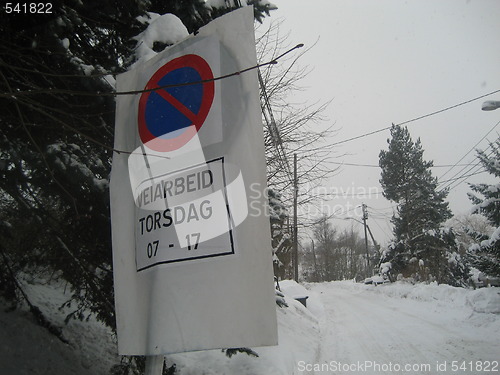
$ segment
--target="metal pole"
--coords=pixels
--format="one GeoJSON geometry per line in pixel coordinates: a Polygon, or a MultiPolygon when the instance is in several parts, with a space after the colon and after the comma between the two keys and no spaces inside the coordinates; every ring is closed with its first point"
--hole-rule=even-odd
{"type": "Polygon", "coordinates": [[[364,231],[365,237],[365,246],[366,248],[367,260],[368,276],[371,276],[370,264],[369,255],[368,243],[367,226],[366,221],[368,217],[367,211],[366,208],[367,208],[365,204],[364,203],[362,204],[363,216],[364,231]]]}
{"type": "Polygon", "coordinates": [[[157,355],[155,356],[146,356],[146,358],[145,375],[162,375],[164,363],[164,356],[162,355],[157,355]]]}
{"type": "Polygon", "coordinates": [[[294,274],[294,281],[298,282],[299,271],[298,270],[298,239],[297,230],[298,232],[297,223],[297,203],[298,189],[297,166],[297,154],[294,154],[294,209],[293,238],[293,245],[294,247],[293,252],[294,274]]]}

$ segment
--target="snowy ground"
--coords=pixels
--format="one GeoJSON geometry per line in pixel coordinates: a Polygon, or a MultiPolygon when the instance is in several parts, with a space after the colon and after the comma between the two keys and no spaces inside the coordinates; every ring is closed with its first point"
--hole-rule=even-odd
{"type": "Polygon", "coordinates": [[[53,325],[63,328],[62,333],[69,344],[65,344],[45,329],[35,323],[32,314],[28,312],[26,308],[16,310],[12,312],[5,312],[5,305],[0,298],[0,375],[109,375],[109,368],[119,361],[116,351],[115,339],[110,329],[97,322],[94,317],[89,317],[89,321],[70,320],[67,325],[63,322],[71,309],[59,309],[71,297],[69,292],[62,283],[39,284],[39,280],[33,284],[27,276],[22,284],[32,303],[39,308],[53,325]]]}
{"type": "Polygon", "coordinates": [[[318,371],[309,373],[338,374],[351,373],[395,374],[402,373],[425,374],[481,373],[480,366],[500,369],[493,361],[500,361],[500,290],[484,289],[474,291],[455,288],[447,286],[398,284],[371,286],[342,282],[329,284],[310,285],[311,291],[318,294],[325,308],[321,323],[321,349],[319,355],[321,366],[315,366],[318,371]]]}
{"type": "MultiPolygon", "coordinates": [[[[500,374],[500,288],[486,288],[478,290],[467,290],[441,285],[415,285],[400,283],[378,286],[358,284],[348,281],[316,284],[298,285],[291,281],[285,281],[281,283],[289,308],[277,308],[280,345],[276,347],[253,348],[259,355],[258,359],[241,353],[229,359],[219,350],[171,355],[167,359],[168,364],[176,363],[180,375],[219,374],[258,375],[327,374],[500,374]],[[309,295],[306,308],[293,298],[309,295]]],[[[63,333],[71,345],[66,345],[34,323],[29,313],[17,311],[8,313],[0,308],[0,375],[44,374],[57,375],[75,374],[80,375],[105,375],[113,364],[119,362],[114,338],[110,331],[91,318],[89,323],[74,321],[64,326],[64,311],[56,310],[68,297],[61,286],[47,285],[38,286],[25,284],[35,304],[48,314],[53,322],[63,327],[63,333]]]]}

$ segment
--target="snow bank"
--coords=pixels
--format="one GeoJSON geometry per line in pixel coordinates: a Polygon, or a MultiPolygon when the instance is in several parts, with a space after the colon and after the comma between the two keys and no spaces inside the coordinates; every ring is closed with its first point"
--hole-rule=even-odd
{"type": "Polygon", "coordinates": [[[40,375],[44,374],[59,375],[69,374],[80,375],[105,374],[105,372],[94,372],[89,362],[83,362],[74,348],[63,343],[54,336],[49,334],[46,329],[34,323],[32,315],[26,312],[16,311],[7,313],[1,300],[0,302],[0,374],[33,375],[40,375]]]}
{"type": "Polygon", "coordinates": [[[21,283],[31,302],[38,307],[51,324],[62,329],[62,335],[70,344],[64,343],[35,322],[32,314],[28,312],[26,308],[20,308],[12,312],[5,313],[5,303],[0,298],[0,374],[33,375],[40,374],[63,375],[71,374],[80,375],[109,375],[109,369],[121,359],[117,354],[115,337],[110,329],[99,322],[91,315],[84,321],[70,320],[67,325],[64,321],[71,308],[60,308],[64,303],[70,299],[70,294],[66,284],[36,280],[26,276],[21,283]]]}
{"type": "Polygon", "coordinates": [[[355,290],[364,289],[387,297],[407,299],[429,302],[435,302],[439,305],[455,306],[457,308],[469,307],[471,312],[500,314],[500,288],[483,288],[475,290],[434,283],[428,284],[419,283],[415,284],[404,282],[398,282],[376,286],[370,285],[357,284],[349,281],[335,283],[340,287],[355,290]]]}
{"type": "Polygon", "coordinates": [[[283,293],[291,298],[295,298],[304,296],[308,296],[309,292],[305,287],[299,284],[292,280],[283,280],[279,282],[279,284],[280,288],[283,293]]]}
{"type": "Polygon", "coordinates": [[[484,313],[489,313],[500,314],[500,290],[497,288],[483,288],[471,292],[467,297],[467,302],[475,312],[484,313]]]}
{"type": "Polygon", "coordinates": [[[298,297],[308,296],[307,301],[306,299],[308,313],[312,314],[316,320],[322,319],[324,314],[324,307],[319,296],[314,292],[309,289],[308,284],[301,285],[292,280],[284,280],[280,282],[280,286],[283,293],[288,297],[287,300],[294,299],[298,297]]]}

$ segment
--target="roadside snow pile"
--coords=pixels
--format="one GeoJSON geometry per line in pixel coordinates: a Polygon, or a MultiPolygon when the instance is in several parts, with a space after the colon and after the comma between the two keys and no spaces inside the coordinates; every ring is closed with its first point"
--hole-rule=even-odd
{"type": "Polygon", "coordinates": [[[111,330],[91,316],[85,321],[70,320],[66,325],[64,321],[71,308],[60,308],[70,297],[69,291],[65,288],[65,284],[52,282],[43,283],[26,276],[21,282],[23,289],[33,305],[37,307],[52,325],[61,329],[63,338],[69,343],[64,343],[46,329],[36,323],[32,314],[27,311],[27,307],[22,307],[10,312],[6,312],[7,305],[0,298],[0,374],[33,375],[40,374],[63,375],[69,374],[82,375],[109,375],[109,369],[121,359],[117,355],[115,339],[111,330]]]}
{"type": "Polygon", "coordinates": [[[0,303],[0,374],[11,375],[27,375],[50,374],[59,375],[68,374],[81,375],[102,374],[106,373],[92,371],[87,367],[89,363],[83,363],[78,353],[70,346],[63,343],[45,329],[36,324],[33,320],[33,316],[29,313],[20,311],[6,312],[1,300],[0,303]]]}
{"type": "Polygon", "coordinates": [[[280,282],[280,287],[283,293],[288,297],[287,300],[294,299],[298,297],[308,296],[306,301],[307,305],[307,311],[311,313],[315,317],[316,321],[322,319],[324,314],[324,307],[318,295],[314,292],[299,284],[292,280],[284,280],[280,282]]]}
{"type": "Polygon", "coordinates": [[[366,289],[381,295],[394,298],[400,298],[428,302],[434,302],[440,305],[454,306],[460,309],[467,305],[474,312],[500,314],[500,288],[484,288],[473,290],[435,283],[427,284],[420,283],[414,284],[403,282],[398,282],[376,286],[358,284],[348,281],[337,282],[337,285],[343,288],[354,289],[366,289]]]}
{"type": "Polygon", "coordinates": [[[500,314],[500,288],[484,288],[472,291],[467,297],[467,302],[472,308],[475,312],[484,313],[491,313],[500,314]]]}

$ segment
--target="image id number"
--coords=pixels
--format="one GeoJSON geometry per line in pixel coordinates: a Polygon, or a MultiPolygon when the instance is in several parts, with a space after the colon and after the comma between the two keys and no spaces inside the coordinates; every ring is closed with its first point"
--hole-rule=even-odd
{"type": "Polygon", "coordinates": [[[15,3],[7,2],[4,7],[6,14],[51,14],[53,6],[52,3],[15,3]]]}
{"type": "Polygon", "coordinates": [[[499,361],[452,361],[451,368],[452,372],[462,372],[460,371],[467,372],[499,372],[499,361]]]}

